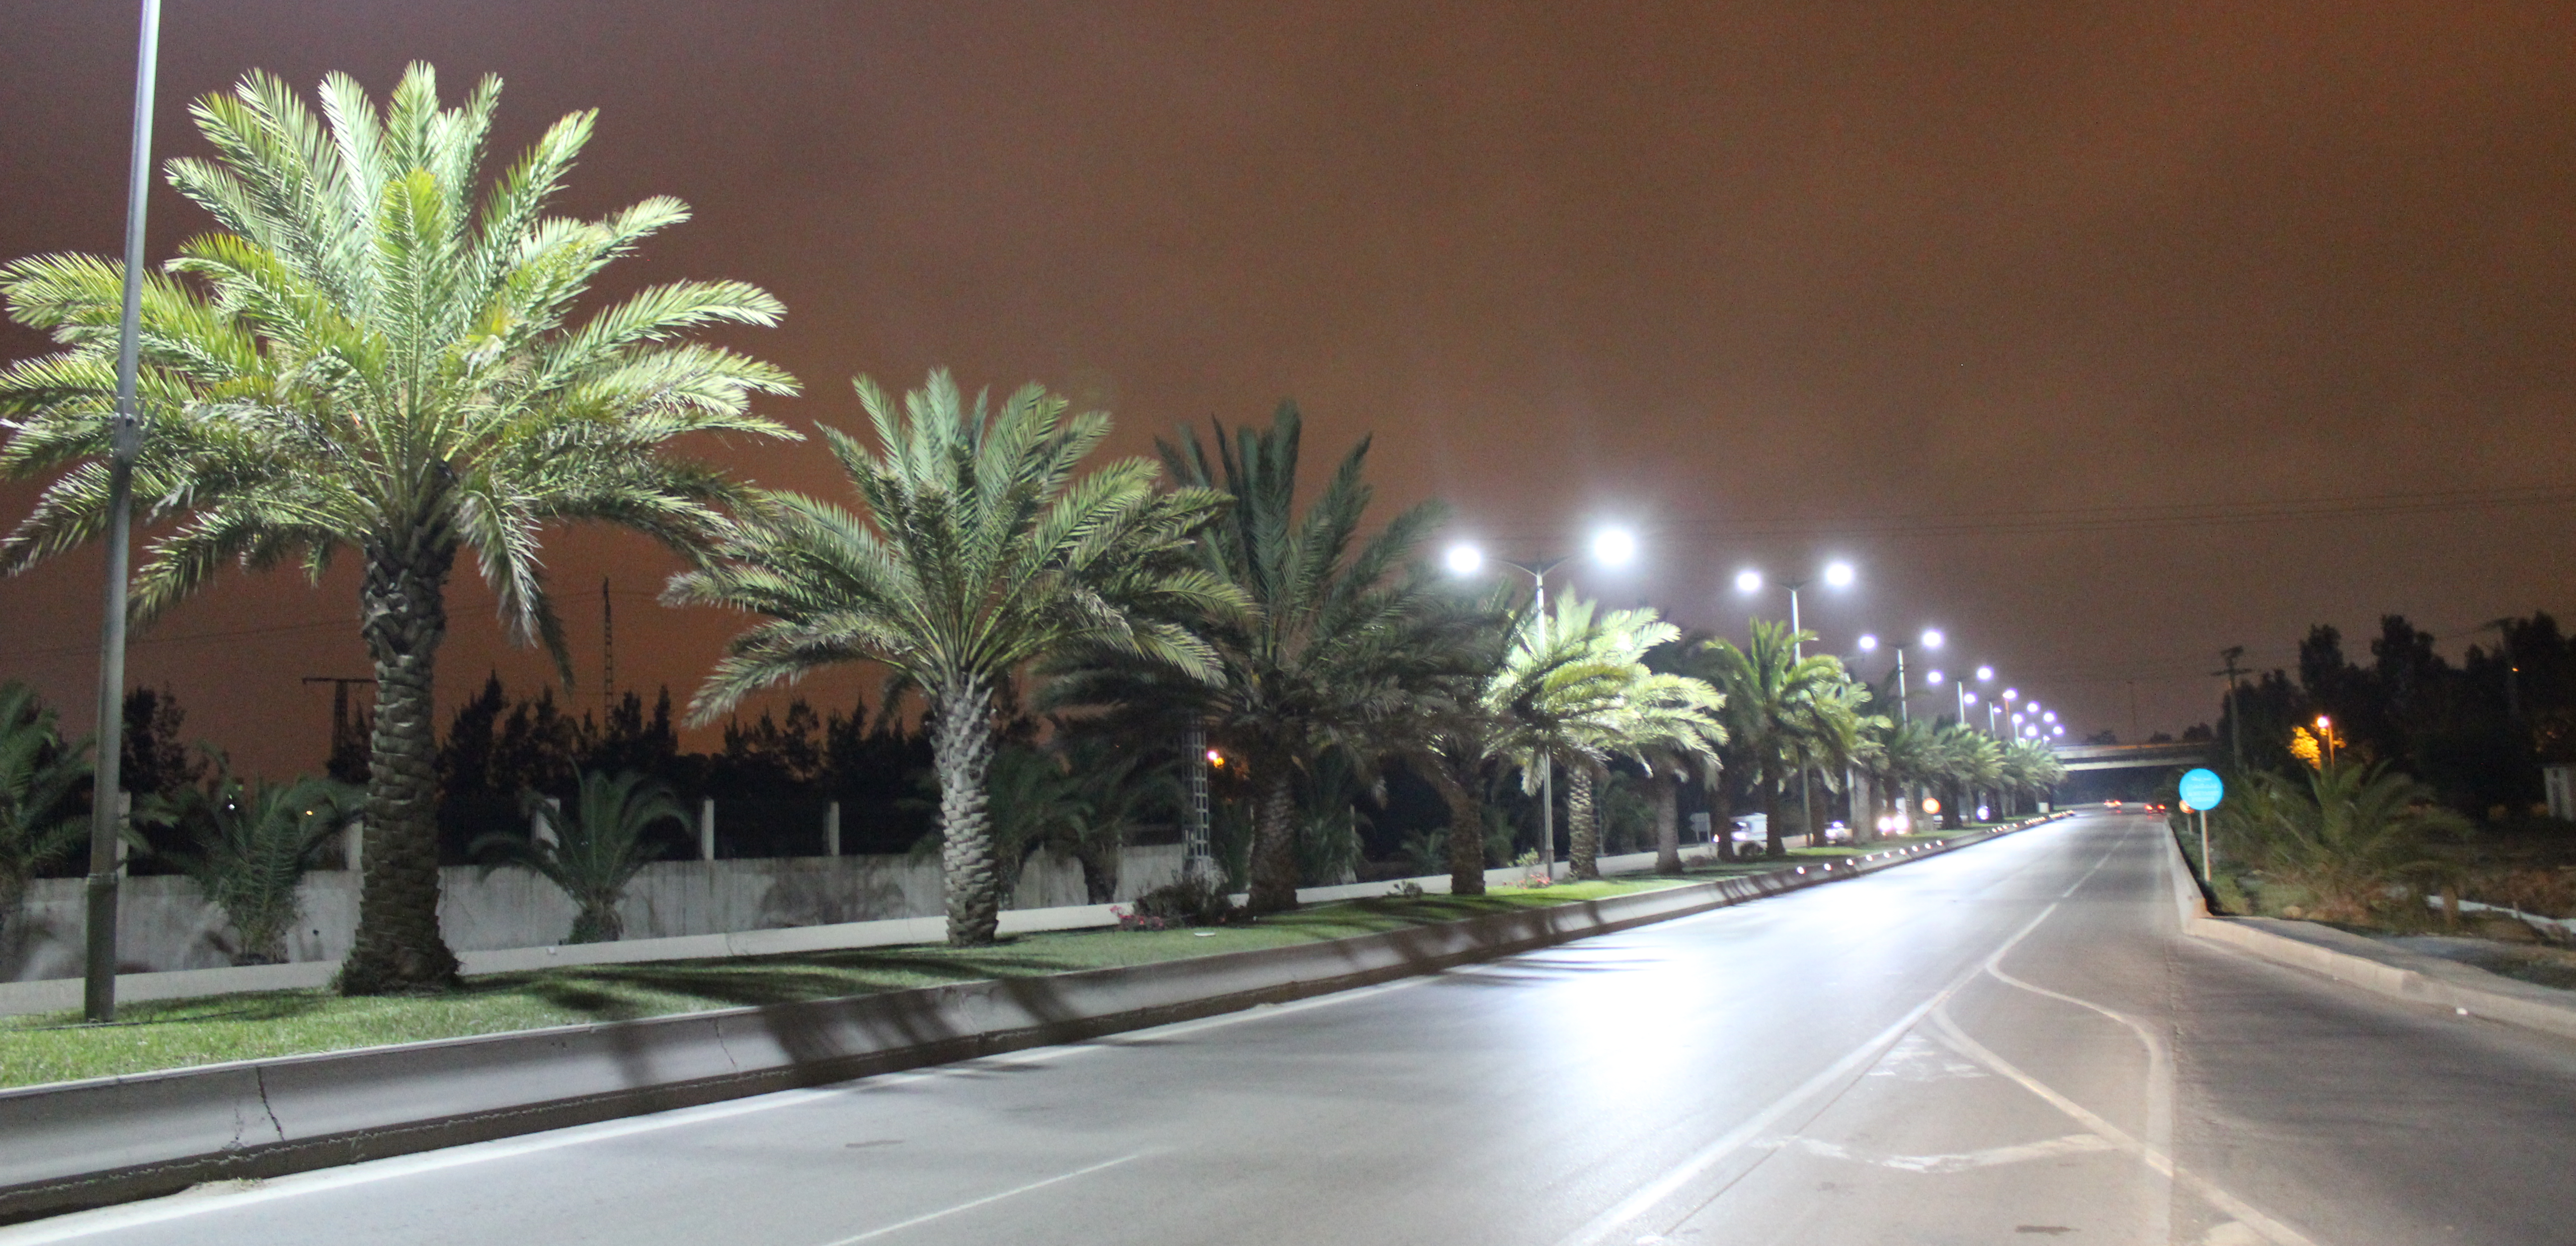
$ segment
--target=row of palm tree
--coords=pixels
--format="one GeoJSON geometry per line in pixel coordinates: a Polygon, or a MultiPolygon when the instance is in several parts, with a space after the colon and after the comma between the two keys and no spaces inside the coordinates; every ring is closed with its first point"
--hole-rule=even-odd
{"type": "MultiPolygon", "coordinates": [[[[1794,659],[1801,636],[1760,623],[1747,647],[1686,641],[1650,610],[1604,611],[1569,597],[1548,617],[1504,596],[1470,597],[1424,573],[1414,555],[1440,513],[1425,504],[1369,531],[1365,439],[1345,454],[1313,500],[1298,507],[1301,420],[1287,405],[1265,427],[1183,434],[1152,459],[1091,460],[1110,423],[1033,384],[996,403],[939,372],[900,398],[859,377],[865,434],[820,429],[856,494],[856,507],[737,481],[673,448],[682,437],[797,439],[750,404],[800,387],[777,367],[695,338],[710,327],[776,324],[778,300],[740,281],[685,281],[651,287],[583,315],[593,279],[688,210],[663,197],[587,222],[545,214],[593,127],[592,113],[568,115],[486,187],[477,178],[500,87],[487,78],[457,107],[441,106],[432,70],[413,65],[381,110],[345,75],[324,80],[317,112],[276,79],[256,73],[191,109],[216,158],[171,162],[169,181],[216,222],[145,283],[137,488],[149,538],[133,601],[145,623],[207,584],[226,561],[259,571],[292,561],[317,580],[343,552],[360,561],[358,624],[377,674],[358,937],[338,983],[349,994],[443,989],[457,967],[439,932],[432,691],[455,564],[471,552],[513,640],[546,647],[572,679],[540,556],[546,530],[568,520],[606,521],[656,538],[685,561],[663,600],[754,614],[691,701],[701,723],[761,690],[829,666],[867,662],[891,673],[886,704],[917,696],[932,740],[948,935],[958,945],[992,942],[1015,853],[1044,830],[997,830],[991,801],[1003,710],[1032,682],[1042,708],[1145,732],[1201,725],[1243,762],[1255,792],[1249,875],[1255,913],[1295,904],[1300,787],[1407,758],[1438,787],[1458,828],[1484,828],[1480,799],[1497,772],[1565,773],[1578,874],[1593,872],[1599,839],[1591,795],[1608,766],[1633,763],[1655,778],[1665,847],[1677,785],[1746,765],[1775,808],[1791,777],[1867,762],[1911,775],[1903,731],[1878,743],[1866,693],[1831,658],[1794,659]]],[[[0,545],[0,570],[22,571],[104,532],[121,271],[96,257],[54,254],[0,267],[10,313],[60,348],[0,370],[1,474],[49,477],[34,512],[0,545]]],[[[585,786],[571,840],[528,850],[530,867],[567,873],[573,851],[599,853],[613,877],[635,853],[608,829],[662,815],[639,789],[585,786]]],[[[1449,837],[1454,887],[1482,890],[1484,835],[1449,837]]],[[[592,887],[579,934],[614,935],[614,901],[592,887]]],[[[1049,781],[1013,760],[1013,783],[1049,781]]]]}

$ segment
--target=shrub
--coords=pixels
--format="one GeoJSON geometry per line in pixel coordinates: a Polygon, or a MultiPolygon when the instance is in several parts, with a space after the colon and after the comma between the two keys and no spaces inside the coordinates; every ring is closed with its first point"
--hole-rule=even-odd
{"type": "Polygon", "coordinates": [[[1220,884],[1198,875],[1166,883],[1140,894],[1128,908],[1118,911],[1122,929],[1163,929],[1177,927],[1239,924],[1245,917],[1220,884]]]}

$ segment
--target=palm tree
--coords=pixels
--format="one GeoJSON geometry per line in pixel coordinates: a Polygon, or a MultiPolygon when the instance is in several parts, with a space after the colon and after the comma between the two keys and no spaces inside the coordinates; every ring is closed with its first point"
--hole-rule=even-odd
{"type": "Polygon", "coordinates": [[[596,771],[581,774],[570,815],[562,816],[536,792],[523,793],[522,804],[532,819],[544,818],[552,834],[545,836],[490,833],[475,840],[471,853],[491,862],[484,872],[510,865],[544,876],[576,904],[578,910],[565,941],[570,944],[617,941],[624,936],[623,919],[618,907],[630,882],[642,868],[663,854],[647,836],[656,824],[668,821],[687,826],[687,811],[667,786],[630,770],[613,776],[596,771]]]}
{"type": "Polygon", "coordinates": [[[1875,717],[1869,733],[1871,739],[1856,755],[1878,790],[1897,793],[1896,803],[1909,827],[1919,810],[1904,809],[1905,791],[1936,778],[1942,758],[1934,740],[1934,726],[1928,722],[1893,722],[1883,717],[1875,717]]]}
{"type": "Polygon", "coordinates": [[[1944,722],[1934,730],[1932,740],[1946,797],[1941,814],[1943,828],[1953,830],[1960,829],[1977,790],[1992,786],[2002,774],[2002,748],[1993,738],[1957,722],[1944,722]]]}
{"type": "Polygon", "coordinates": [[[1300,777],[1336,751],[1365,768],[1399,747],[1415,710],[1442,680],[1466,673],[1458,640],[1467,621],[1405,564],[1441,512],[1429,502],[1400,513],[1371,538],[1360,537],[1373,490],[1363,478],[1370,440],[1356,443],[1302,514],[1296,510],[1302,421],[1293,403],[1282,403],[1267,429],[1215,430],[1214,460],[1193,429],[1159,447],[1168,470],[1183,485],[1219,491],[1233,503],[1197,546],[1203,572],[1233,587],[1242,603],[1193,622],[1217,656],[1204,674],[1148,655],[1071,650],[1052,669],[1047,704],[1121,707],[1125,716],[1176,731],[1194,718],[1243,763],[1255,790],[1247,908],[1257,916],[1294,907],[1299,874],[1296,850],[1300,777]]]}
{"type": "Polygon", "coordinates": [[[190,833],[192,846],[175,855],[178,865],[224,913],[236,936],[235,965],[279,964],[288,960],[287,940],[302,918],[300,883],[331,841],[360,815],[362,789],[326,778],[303,777],[289,783],[240,782],[220,755],[207,787],[183,789],[170,816],[190,833]]]}
{"type": "MultiPolygon", "coordinates": [[[[570,676],[539,560],[542,532],[560,521],[597,518],[639,531],[685,553],[701,546],[732,487],[710,466],[667,456],[665,443],[698,432],[793,435],[747,413],[751,395],[794,393],[794,380],[773,366],[685,338],[705,325],[776,323],[780,304],[742,282],[688,281],[648,288],[576,322],[577,308],[601,268],[689,214],[678,201],[656,197],[592,222],[543,215],[593,128],[592,112],[564,117],[475,201],[477,170],[501,86],[489,77],[457,108],[441,109],[431,68],[412,65],[381,114],[354,80],[335,73],[320,85],[320,118],[277,79],[256,73],[191,110],[217,158],[171,162],[169,180],[220,227],[190,240],[143,297],[141,438],[133,489],[164,528],[136,576],[133,615],[147,622],[207,583],[227,560],[259,571],[293,560],[317,578],[344,547],[360,559],[359,618],[377,675],[359,932],[338,984],[350,994],[443,988],[455,980],[456,960],[439,933],[432,692],[449,580],[459,554],[474,553],[512,639],[543,642],[570,676]]],[[[0,551],[0,569],[18,573],[103,531],[122,270],[96,257],[55,254],[0,268],[0,285],[18,322],[51,333],[63,350],[0,370],[0,408],[23,419],[0,458],[0,475],[59,473],[0,551]]]]}
{"type": "Polygon", "coordinates": [[[2035,800],[2051,791],[2065,779],[2066,768],[2049,746],[2034,740],[2017,740],[2004,743],[2000,782],[2009,807],[2018,808],[2018,798],[2027,797],[2035,800]]]}
{"type": "Polygon", "coordinates": [[[855,385],[874,432],[874,448],[834,428],[822,430],[864,504],[865,516],[795,493],[761,493],[722,541],[716,563],[672,578],[666,602],[729,606],[769,618],[741,633],[692,701],[692,718],[703,723],[756,689],[843,662],[875,661],[893,669],[888,703],[911,689],[926,695],[937,779],[948,940],[963,947],[994,942],[1001,899],[986,787],[996,738],[996,694],[1017,672],[1050,653],[1077,645],[1161,661],[1201,679],[1216,679],[1217,657],[1182,621],[1226,617],[1241,610],[1240,595],[1196,564],[1191,540],[1224,506],[1225,498],[1205,489],[1154,490],[1155,466],[1141,458],[1110,461],[1077,480],[1075,472],[1110,429],[1102,412],[1064,418],[1065,400],[1031,383],[993,409],[983,393],[968,402],[945,369],[897,403],[865,376],[855,385]]]}
{"type": "Polygon", "coordinates": [[[1796,648],[1813,633],[1792,631],[1786,624],[1757,619],[1751,621],[1747,645],[1740,649],[1722,638],[1708,642],[1712,683],[1725,698],[1721,718],[1735,755],[1764,802],[1768,833],[1765,853],[1774,858],[1786,856],[1781,817],[1785,787],[1793,777],[1831,755],[1839,742],[1850,738],[1858,702],[1849,690],[1850,681],[1838,658],[1826,655],[1800,659],[1796,648]]]}
{"type": "Polygon", "coordinates": [[[1691,676],[1653,671],[1645,662],[1647,652],[1676,640],[1680,630],[1659,620],[1652,609],[1618,611],[1591,623],[1591,607],[1568,595],[1559,625],[1571,629],[1584,624],[1594,658],[1619,664],[1614,697],[1584,713],[1568,717],[1564,731],[1569,747],[1559,757],[1568,764],[1569,873],[1576,879],[1599,878],[1600,821],[1595,796],[1608,758],[1623,755],[1644,764],[1713,764],[1727,736],[1717,717],[1724,700],[1709,683],[1691,676]]]}
{"type": "Polygon", "coordinates": [[[90,773],[87,739],[66,746],[55,729],[56,711],[42,704],[28,684],[14,680],[0,684],[0,935],[17,909],[28,881],[39,870],[68,853],[83,840],[88,819],[72,796],[90,773]]]}
{"type": "Polygon", "coordinates": [[[2419,894],[2425,883],[2455,881],[2460,866],[2433,849],[2435,842],[2463,840],[2472,830],[2469,821],[2439,803],[2429,786],[2382,763],[2340,760],[2292,778],[2258,770],[2247,775],[2242,799],[2235,794],[2211,815],[2211,829],[2237,858],[2267,876],[2310,893],[2317,917],[2360,922],[2390,902],[2392,883],[2413,882],[2419,894]]]}

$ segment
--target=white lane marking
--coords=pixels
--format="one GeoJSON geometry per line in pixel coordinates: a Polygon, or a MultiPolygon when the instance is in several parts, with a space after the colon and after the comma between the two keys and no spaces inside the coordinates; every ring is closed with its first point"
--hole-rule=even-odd
{"type": "MultiPolygon", "coordinates": [[[[1985,970],[1982,962],[1968,970],[1885,1029],[1666,1172],[1564,1238],[1558,1246],[1597,1246],[1720,1162],[1770,1131],[1770,1126],[1817,1095],[1850,1079],[1854,1072],[1868,1066],[1939,1005],[1985,970]]],[[[1997,948],[1997,954],[2012,949],[2045,922],[2064,903],[2062,898],[2049,904],[1997,948]]],[[[2107,855],[2082,876],[2087,879],[2110,859],[2107,855]]]]}
{"type": "Polygon", "coordinates": [[[2266,1214],[2175,1162],[2166,1151],[2151,1147],[2061,1093],[2030,1076],[1965,1034],[1942,1009],[1933,1009],[1931,1023],[1953,1047],[2027,1089],[2121,1149],[2137,1156],[2155,1171],[2190,1189],[2193,1193],[2257,1233],[2274,1246],[2319,1246],[2315,1241],[2286,1224],[2266,1214]]]}
{"type": "Polygon", "coordinates": [[[1925,1083],[1943,1080],[1988,1078],[1992,1074],[1918,1034],[1908,1034],[1876,1065],[1864,1075],[1871,1078],[1894,1078],[1911,1082],[1925,1083]]]}
{"type": "Polygon", "coordinates": [[[2112,1143],[2095,1134],[2080,1133],[2036,1142],[1991,1148],[1958,1154],[1908,1155],[1879,1154],[1803,1136],[1786,1137],[1766,1144],[1776,1149],[1793,1147],[1820,1156],[1915,1173],[1945,1174],[2082,1153],[2118,1150],[2112,1143]]]}
{"type": "Polygon", "coordinates": [[[1142,1157],[1149,1152],[1137,1152],[948,1207],[832,1242],[827,1246],[852,1246],[950,1216],[1108,1169],[1142,1157]]]}

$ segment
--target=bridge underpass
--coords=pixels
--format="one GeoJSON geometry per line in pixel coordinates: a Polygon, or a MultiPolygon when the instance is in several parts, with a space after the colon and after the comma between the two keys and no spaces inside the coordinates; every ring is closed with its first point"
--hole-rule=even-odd
{"type": "Polygon", "coordinates": [[[2174,773],[2208,763],[2211,745],[2207,740],[2126,745],[2057,745],[2053,751],[2069,774],[2057,790],[2060,803],[2075,804],[2112,799],[2144,801],[2158,799],[2174,773]]]}

